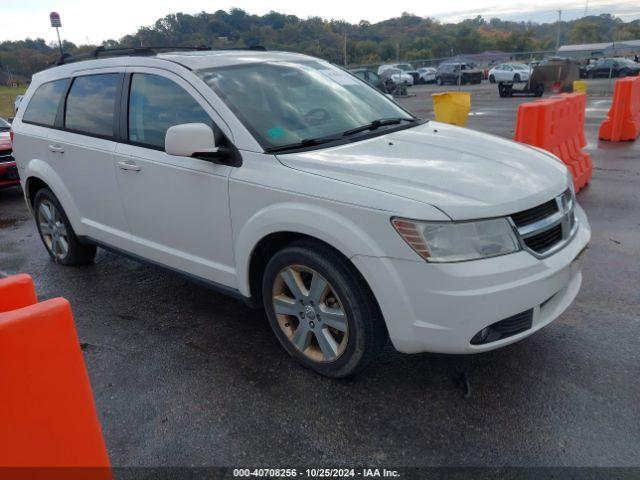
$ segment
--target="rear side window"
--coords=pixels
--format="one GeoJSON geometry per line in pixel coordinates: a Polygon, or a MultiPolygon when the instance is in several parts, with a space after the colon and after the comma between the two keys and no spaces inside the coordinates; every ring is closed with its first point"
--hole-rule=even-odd
{"type": "Polygon", "coordinates": [[[216,142],[221,143],[220,133],[215,127],[210,117],[189,93],[172,81],[164,77],[150,74],[133,74],[131,82],[129,104],[128,135],[131,142],[164,150],[166,131],[172,126],[187,123],[204,123],[212,127],[216,135],[216,142]]]}
{"type": "Polygon", "coordinates": [[[23,116],[23,121],[48,126],[54,125],[57,112],[60,101],[67,87],[68,79],[63,79],[46,83],[40,86],[36,91],[30,101],[23,116]]]}
{"type": "Polygon", "coordinates": [[[75,78],[66,101],[65,122],[65,128],[76,132],[103,137],[113,137],[114,129],[114,116],[118,82],[121,82],[119,73],[82,76],[75,78]]]}

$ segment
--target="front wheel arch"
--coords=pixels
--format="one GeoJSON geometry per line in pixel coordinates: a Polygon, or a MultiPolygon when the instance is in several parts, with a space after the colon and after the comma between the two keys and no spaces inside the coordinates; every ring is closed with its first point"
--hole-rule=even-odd
{"type": "Polygon", "coordinates": [[[369,284],[364,276],[351,260],[338,249],[327,242],[307,234],[288,231],[282,231],[269,234],[261,239],[256,245],[252,251],[249,263],[249,283],[251,299],[251,304],[259,307],[262,303],[262,280],[266,267],[270,260],[277,252],[295,243],[303,241],[320,245],[324,248],[330,249],[343,258],[350,266],[355,274],[359,276],[363,283],[367,288],[371,296],[376,302],[376,308],[380,309],[375,296],[369,284]]]}

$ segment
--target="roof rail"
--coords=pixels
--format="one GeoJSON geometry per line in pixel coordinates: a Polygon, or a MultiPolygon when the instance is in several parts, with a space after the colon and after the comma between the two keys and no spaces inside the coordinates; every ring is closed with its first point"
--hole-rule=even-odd
{"type": "Polygon", "coordinates": [[[123,56],[152,56],[162,51],[174,51],[178,50],[189,51],[202,51],[211,50],[208,46],[202,45],[197,47],[167,46],[143,47],[113,48],[106,48],[101,46],[89,51],[75,55],[63,54],[55,63],[55,65],[62,65],[81,61],[104,58],[123,56]]]}

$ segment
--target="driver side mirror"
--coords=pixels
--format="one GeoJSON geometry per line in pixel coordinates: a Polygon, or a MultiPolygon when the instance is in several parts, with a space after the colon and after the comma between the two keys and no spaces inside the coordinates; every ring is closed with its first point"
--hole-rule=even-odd
{"type": "Polygon", "coordinates": [[[165,152],[170,155],[192,157],[210,161],[214,163],[223,164],[228,164],[234,166],[239,166],[239,155],[235,149],[220,147],[216,145],[214,133],[211,127],[203,123],[186,123],[173,126],[168,129],[165,136],[165,152]]]}

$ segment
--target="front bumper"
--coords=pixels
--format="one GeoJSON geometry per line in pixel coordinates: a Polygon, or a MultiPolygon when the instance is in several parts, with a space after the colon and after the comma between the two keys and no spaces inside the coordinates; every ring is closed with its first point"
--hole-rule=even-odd
{"type": "Polygon", "coordinates": [[[574,237],[563,249],[547,258],[539,259],[524,251],[509,255],[476,261],[439,264],[390,258],[355,256],[352,260],[367,279],[380,306],[392,341],[396,349],[406,353],[429,352],[462,354],[488,351],[517,341],[533,333],[556,319],[571,303],[578,293],[582,279],[579,257],[589,242],[591,233],[586,216],[580,207],[576,206],[578,230],[574,237]],[[532,327],[515,335],[486,344],[472,345],[471,340],[479,331],[501,320],[517,315],[533,308],[532,327]]]}

